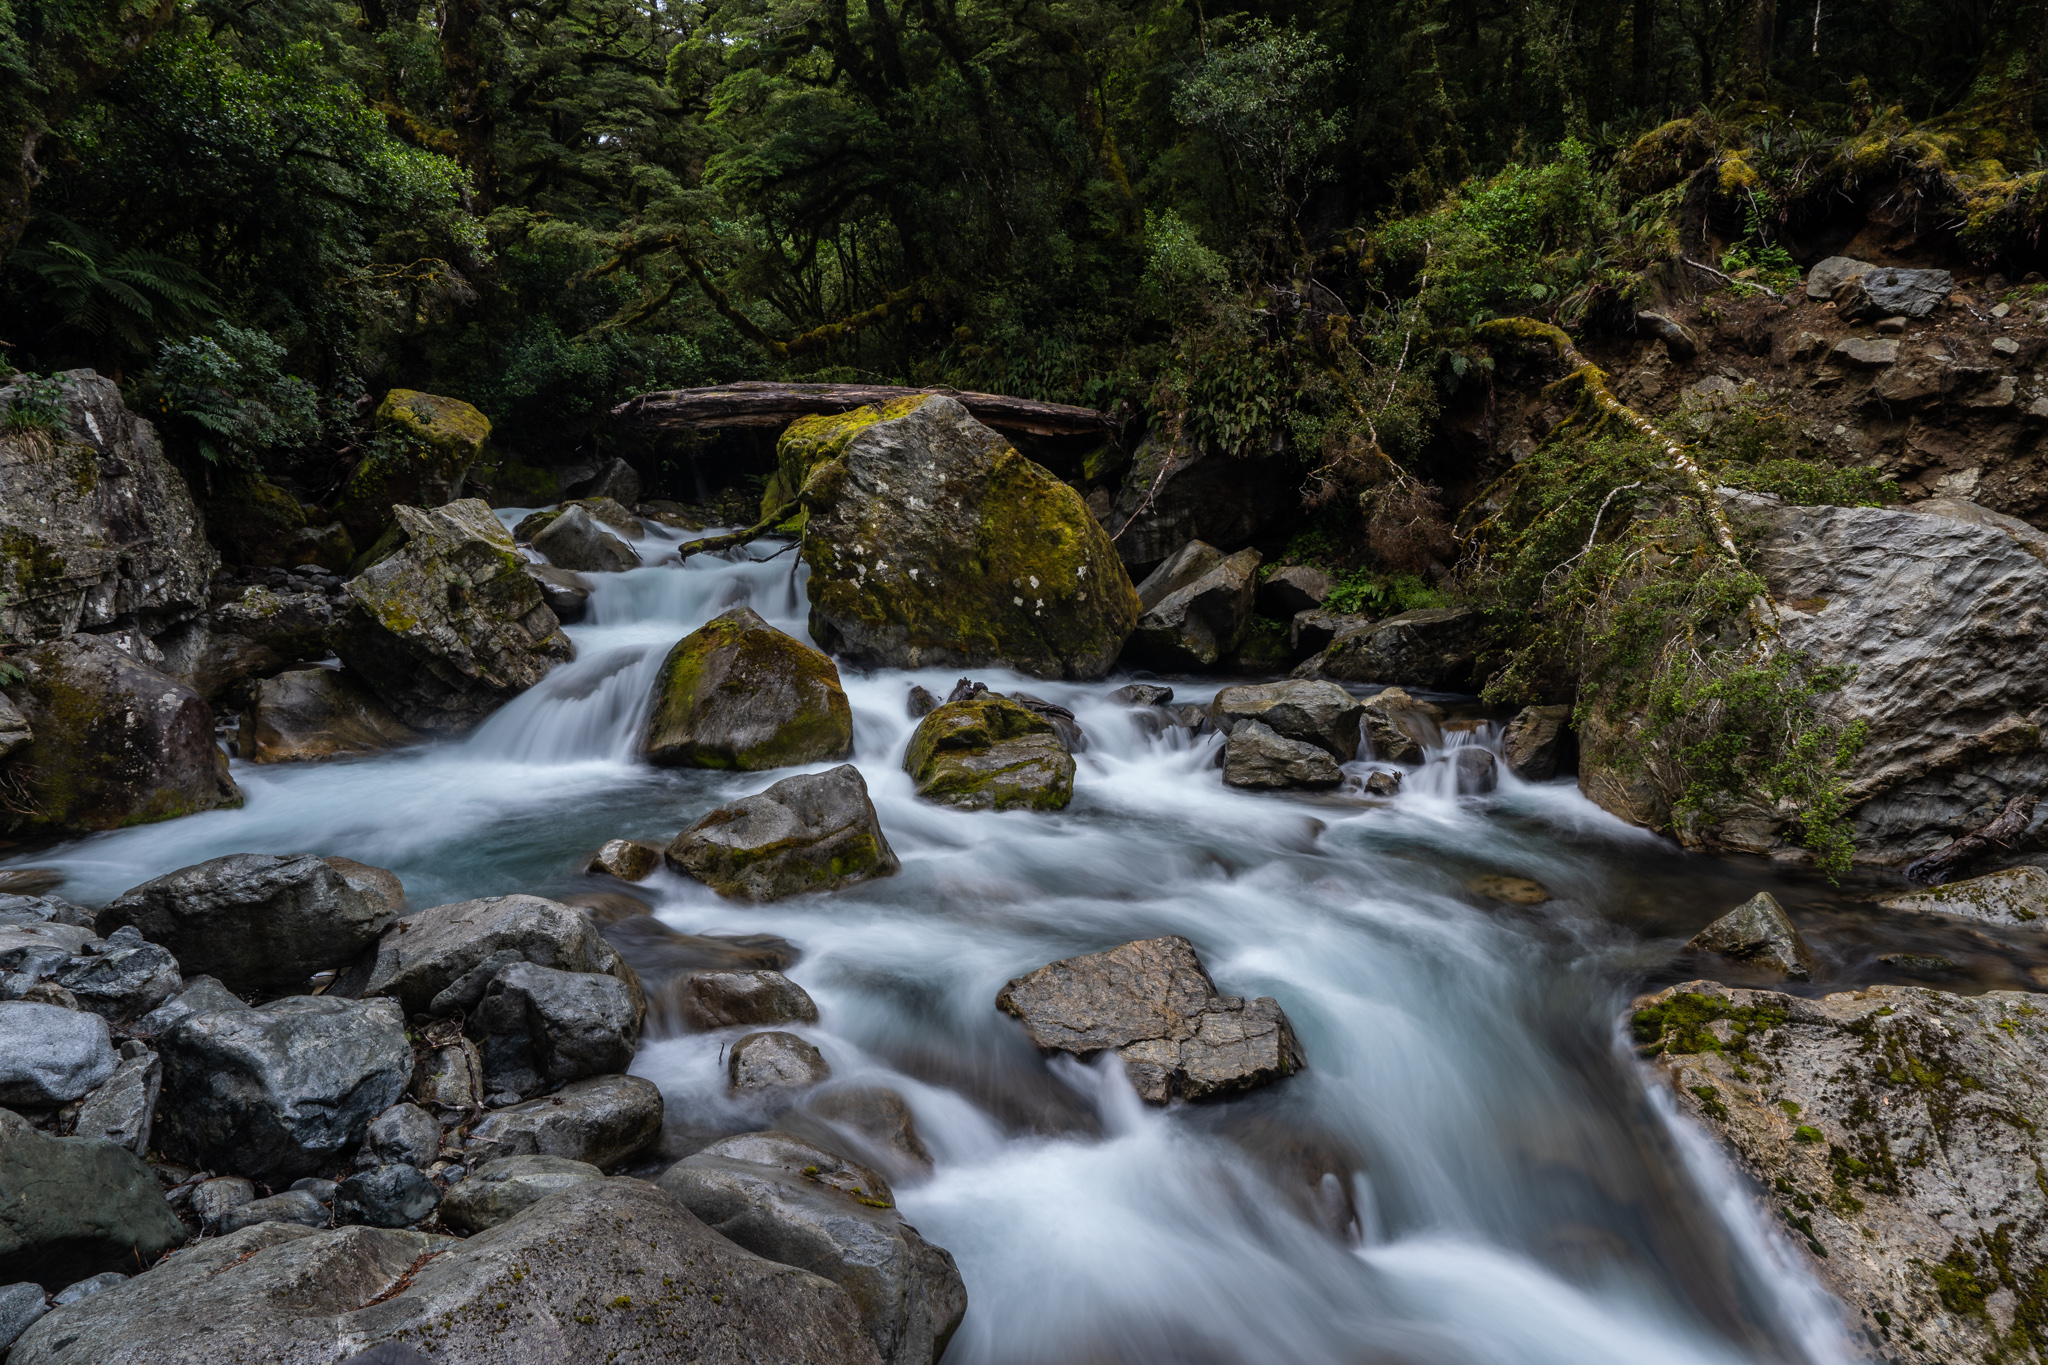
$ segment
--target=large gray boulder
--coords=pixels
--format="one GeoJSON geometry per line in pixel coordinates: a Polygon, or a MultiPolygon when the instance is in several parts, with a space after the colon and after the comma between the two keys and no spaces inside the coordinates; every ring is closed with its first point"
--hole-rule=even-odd
{"type": "Polygon", "coordinates": [[[479,1000],[497,972],[514,959],[567,972],[600,972],[626,980],[632,972],[584,911],[536,896],[514,895],[482,898],[432,907],[407,915],[384,931],[374,954],[349,972],[330,993],[361,997],[388,996],[398,1001],[407,1017],[431,1012],[436,997],[480,970],[493,955],[508,954],[472,985],[479,1000]]]}
{"type": "Polygon", "coordinates": [[[1142,611],[1149,612],[1167,597],[1197,582],[1225,560],[1225,554],[1203,540],[1193,538],[1160,563],[1135,586],[1142,611]]]}
{"type": "Polygon", "coordinates": [[[396,1351],[431,1343],[432,1360],[482,1365],[578,1365],[582,1362],[688,1360],[704,1365],[878,1365],[879,1358],[846,1291],[820,1276],[758,1257],[714,1233],[659,1189],[638,1180],[580,1182],[466,1242],[409,1231],[354,1227],[319,1230],[273,1221],[199,1244],[154,1271],[45,1316],[18,1341],[10,1365],[223,1365],[227,1362],[333,1365],[386,1342],[396,1351]]]}
{"type": "Polygon", "coordinates": [[[1296,676],[1328,679],[1343,682],[1374,682],[1429,689],[1458,690],[1471,686],[1482,635],[1483,619],[1478,609],[1462,608],[1428,608],[1402,613],[1336,638],[1322,653],[1296,670],[1296,676]]]}
{"type": "Polygon", "coordinates": [[[640,559],[632,547],[595,521],[584,507],[573,504],[533,535],[532,546],[547,558],[550,565],[574,572],[619,572],[640,567],[640,559]]]}
{"type": "MultiPolygon", "coordinates": [[[[62,418],[56,431],[0,430],[0,644],[54,641],[78,632],[132,623],[153,634],[205,608],[219,557],[203,533],[200,514],[182,477],[167,459],[151,424],[125,409],[116,381],[84,368],[55,376],[62,389],[62,418]]],[[[7,411],[21,391],[19,378],[0,387],[0,411],[7,411]]]]}
{"type": "Polygon", "coordinates": [[[1275,1000],[1221,996],[1185,937],[1170,936],[1125,944],[1108,951],[1054,962],[1009,982],[997,996],[996,1007],[1022,1020],[1036,1047],[1086,1057],[1113,1050],[1119,1054],[1140,1097],[1160,1105],[1173,1098],[1208,1100],[1269,1083],[1297,1072],[1305,1064],[1290,1025],[1275,1000]]]}
{"type": "Polygon", "coordinates": [[[33,729],[34,738],[6,759],[7,769],[21,785],[22,795],[1,818],[9,829],[41,828],[59,831],[105,831],[243,803],[241,793],[229,775],[227,757],[214,740],[214,711],[197,693],[141,662],[106,639],[83,634],[18,652],[9,659],[25,676],[8,694],[33,729]]]}
{"type": "Polygon", "coordinates": [[[0,1109],[0,1276],[9,1281],[31,1279],[54,1291],[91,1274],[122,1266],[147,1265],[186,1237],[184,1228],[167,1204],[153,1173],[131,1152],[113,1141],[88,1137],[59,1137],[38,1131],[17,1114],[0,1109]]]}
{"type": "Polygon", "coordinates": [[[96,927],[103,935],[127,925],[174,953],[186,973],[212,976],[236,993],[281,990],[303,985],[316,972],[348,965],[392,923],[396,916],[386,897],[356,885],[327,861],[315,855],[232,854],[174,871],[126,891],[98,912],[96,927]]]}
{"type": "Polygon", "coordinates": [[[1229,735],[1242,720],[1255,720],[1280,736],[1318,746],[1339,762],[1349,762],[1357,756],[1364,705],[1341,687],[1327,681],[1291,680],[1257,685],[1225,688],[1218,692],[1210,707],[1210,723],[1218,730],[1229,735]]]}
{"type": "Polygon", "coordinates": [[[1164,595],[1141,615],[1125,648],[1129,656],[1157,667],[1173,669],[1208,669],[1233,652],[1243,640],[1252,612],[1257,584],[1256,571],[1263,557],[1256,549],[1247,549],[1221,559],[1190,582],[1164,595]]]}
{"type": "Polygon", "coordinates": [[[288,671],[256,684],[252,701],[244,712],[238,741],[240,757],[259,763],[318,761],[373,753],[417,742],[422,736],[401,721],[382,702],[348,675],[334,669],[317,667],[288,671]]]}
{"type": "Polygon", "coordinates": [[[901,864],[886,840],[859,770],[849,764],[821,773],[785,778],[757,794],[712,811],[678,835],[665,852],[669,865],[732,897],[761,902],[810,891],[828,890],[897,872],[901,864]]]}
{"type": "Polygon", "coordinates": [[[902,399],[883,408],[793,424],[778,451],[786,484],[800,492],[804,511],[803,556],[809,566],[810,634],[827,652],[861,667],[1005,666],[1035,677],[1096,679],[1111,670],[1138,614],[1137,601],[1115,547],[1075,491],[1018,452],[949,397],[933,394],[902,399]]]}
{"type": "Polygon", "coordinates": [[[158,1040],[165,1071],[158,1115],[159,1140],[165,1152],[216,1170],[230,1170],[274,1183],[331,1169],[359,1144],[371,1119],[400,1099],[410,1081],[414,1059],[400,1009],[388,1000],[359,1001],[291,996],[256,1009],[193,1015],[179,1022],[158,1040]]]}
{"type": "Polygon", "coordinates": [[[1076,764],[1052,721],[1021,703],[985,691],[940,706],[922,718],[906,748],[903,765],[912,778],[919,797],[964,810],[1061,810],[1071,801],[1076,764]]]}
{"type": "Polygon", "coordinates": [[[433,510],[395,506],[398,548],[345,585],[350,602],[336,624],[332,643],[337,655],[407,726],[431,732],[458,732],[469,729],[574,653],[502,524],[482,500],[464,499],[433,510]]]}
{"type": "Polygon", "coordinates": [[[131,927],[114,930],[107,939],[91,939],[50,980],[69,991],[80,1006],[117,1023],[129,1024],[159,1007],[181,989],[180,965],[164,947],[147,942],[131,927]]]}
{"type": "Polygon", "coordinates": [[[467,1150],[478,1162],[524,1155],[548,1155],[581,1162],[612,1170],[653,1145],[661,1135],[664,1108],[659,1088],[642,1077],[618,1075],[573,1082],[554,1094],[493,1111],[472,1127],[467,1150]]]}
{"type": "Polygon", "coordinates": [[[770,625],[751,609],[743,606],[726,611],[679,641],[665,658],[653,687],[653,705],[642,740],[642,753],[656,765],[755,770],[844,759],[853,755],[852,713],[832,659],[770,625]]]}
{"type": "Polygon", "coordinates": [[[496,973],[470,1020],[469,1034],[478,1041],[487,1092],[526,1095],[572,1081],[626,1070],[631,1064],[640,1036],[642,1003],[638,993],[616,977],[596,972],[569,972],[518,961],[496,973]]]}
{"type": "Polygon", "coordinates": [[[2048,1207],[2038,1173],[2048,1165],[2048,1030],[2042,1029],[2037,995],[2002,991],[1967,997],[1920,988],[1878,985],[1812,999],[1697,980],[1634,1002],[1633,1038],[1671,1084],[1671,1096],[1688,1119],[1716,1137],[1760,1192],[1803,1268],[1839,1299],[1883,1358],[1961,1365],[2011,1358],[2016,1319],[2048,1272],[2048,1207]]]}
{"type": "Polygon", "coordinates": [[[728,1080],[731,1093],[775,1098],[820,1084],[831,1077],[831,1067],[817,1047],[794,1033],[773,1030],[750,1033],[733,1042],[728,1057],[728,1080]]]}
{"type": "Polygon", "coordinates": [[[572,1186],[605,1178],[598,1167],[584,1162],[543,1155],[522,1155],[487,1161],[449,1190],[441,1202],[439,1214],[442,1223],[464,1234],[478,1233],[507,1221],[535,1203],[572,1186]]]}
{"type": "Polygon", "coordinates": [[[108,1081],[118,1064],[105,1018],[48,1004],[20,1001],[0,1001],[0,1104],[28,1108],[47,1107],[82,1099],[108,1081]]]}
{"type": "Polygon", "coordinates": [[[1223,776],[1226,785],[1247,789],[1334,788],[1342,782],[1343,772],[1325,748],[1304,741],[1286,738],[1256,719],[1238,721],[1225,740],[1223,776]]]}
{"type": "Polygon", "coordinates": [[[1708,925],[1690,940],[1687,947],[1741,961],[1794,980],[1807,980],[1811,977],[1812,961],[1808,947],[1780,904],[1767,892],[1761,892],[1708,925]]]}
{"type": "Polygon", "coordinates": [[[773,1132],[746,1134],[716,1142],[664,1172],[658,1185],[715,1231],[757,1255],[824,1276],[848,1291],[883,1360],[891,1365],[932,1365],[943,1353],[968,1304],[964,1284],[950,1253],[925,1241],[896,1211],[888,1182],[877,1173],[794,1136],[773,1132]]]}

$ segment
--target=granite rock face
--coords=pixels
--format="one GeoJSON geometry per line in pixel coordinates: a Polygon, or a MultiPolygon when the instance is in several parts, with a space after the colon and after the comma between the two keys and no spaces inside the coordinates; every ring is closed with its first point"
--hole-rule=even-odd
{"type": "Polygon", "coordinates": [[[760,902],[809,891],[829,890],[898,871],[901,864],[886,840],[860,771],[848,763],[824,773],[785,778],[761,792],[712,811],[678,835],[665,852],[670,866],[708,884],[723,895],[760,902]]]}
{"type": "Polygon", "coordinates": [[[1971,1365],[2032,1354],[2048,1272],[2048,1200],[2038,1180],[2048,1148],[2048,1022],[2033,995],[2004,991],[1964,997],[1926,989],[1882,985],[1814,1000],[1699,981],[1637,1000],[1632,1023],[1635,1040],[1671,1085],[1680,1109],[1715,1136],[1750,1177],[1817,1279],[1844,1301],[1884,1358],[1940,1365],[1971,1365]]]}
{"type": "Polygon", "coordinates": [[[845,759],[853,754],[851,709],[832,659],[770,625],[750,608],[736,606],[679,641],[664,660],[654,686],[654,704],[643,739],[642,752],[656,765],[753,770],[845,759]]]}
{"type": "Polygon", "coordinates": [[[1021,1020],[1038,1048],[1088,1057],[1110,1049],[1119,1053],[1141,1098],[1161,1105],[1173,1098],[1206,1100],[1267,1084],[1299,1071],[1305,1062],[1286,1016],[1272,998],[1250,1000],[1220,995],[1185,937],[1170,936],[1129,943],[1104,952],[1055,962],[1009,982],[997,997],[997,1007],[1021,1020]]]}

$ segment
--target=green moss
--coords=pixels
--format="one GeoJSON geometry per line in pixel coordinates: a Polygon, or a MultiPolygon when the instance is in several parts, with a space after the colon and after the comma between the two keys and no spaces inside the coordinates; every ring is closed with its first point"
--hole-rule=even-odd
{"type": "MultiPolygon", "coordinates": [[[[839,413],[813,415],[797,419],[786,428],[776,447],[777,467],[764,492],[760,512],[764,518],[797,497],[818,465],[837,458],[851,440],[870,426],[906,415],[928,400],[920,393],[839,413]]],[[[798,512],[795,529],[800,529],[805,513],[798,512]]]]}
{"type": "Polygon", "coordinates": [[[19,529],[9,528],[0,531],[0,556],[4,556],[13,571],[12,577],[17,588],[63,578],[66,572],[66,560],[32,533],[19,529]]]}
{"type": "Polygon", "coordinates": [[[654,686],[655,703],[643,747],[649,760],[660,765],[753,771],[846,757],[852,748],[851,712],[835,665],[827,656],[746,613],[723,614],[678,642],[664,660],[654,686]],[[736,717],[755,722],[771,698],[781,714],[764,735],[758,723],[738,724],[736,717]],[[734,747],[735,733],[749,734],[749,741],[734,747]]]}
{"type": "Polygon", "coordinates": [[[985,695],[940,706],[922,719],[905,753],[904,768],[913,777],[919,796],[941,803],[973,809],[1061,810],[1071,801],[1073,762],[1059,747],[1055,730],[1042,716],[1009,699],[985,695]],[[1002,746],[1016,746],[1005,754],[1002,746]]]}
{"type": "Polygon", "coordinates": [[[1758,1064],[1760,1060],[1749,1049],[1750,1038],[1786,1022],[1788,1015],[1784,1009],[1765,1006],[1738,1007],[1720,997],[1687,992],[1678,994],[1663,1002],[1635,1012],[1631,1028],[1639,1049],[1648,1055],[1694,1055],[1709,1052],[1758,1064]],[[1727,1022],[1730,1038],[1725,1044],[1709,1027],[1721,1021],[1727,1022]]]}
{"type": "Polygon", "coordinates": [[[1809,1125],[1799,1125],[1794,1131],[1793,1137],[1796,1142],[1814,1144],[1825,1142],[1825,1135],[1818,1129],[1809,1125]]]}

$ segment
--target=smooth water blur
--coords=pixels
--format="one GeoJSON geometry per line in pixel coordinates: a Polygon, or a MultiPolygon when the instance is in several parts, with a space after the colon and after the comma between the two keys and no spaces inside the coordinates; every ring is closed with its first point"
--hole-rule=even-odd
{"type": "MultiPolygon", "coordinates": [[[[795,1028],[821,1047],[839,1081],[874,1081],[904,1093],[937,1166],[929,1179],[897,1183],[905,1215],[960,1262],[972,1304],[947,1362],[1329,1362],[1340,1365],[1844,1360],[1835,1306],[1807,1280],[1713,1148],[1685,1127],[1618,1043],[1616,1020],[1632,989],[1672,967],[1675,944],[1769,873],[1690,858],[1596,810],[1566,782],[1457,796],[1455,749],[1496,742],[1492,727],[1450,728],[1392,801],[1355,791],[1371,760],[1335,795],[1245,794],[1221,786],[1217,739],[1155,729],[1105,698],[1110,688],[977,675],[1070,706],[1087,734],[1072,805],[1060,814],[958,812],[917,802],[901,766],[911,682],[944,695],[954,675],[847,675],[859,765],[904,870],[892,879],[761,907],[727,902],[666,871],[634,889],[678,930],[786,936],[804,952],[789,972],[820,1004],[821,1023],[795,1028]],[[1042,1060],[992,1002],[1005,980],[1053,959],[1169,932],[1187,935],[1224,992],[1277,997],[1299,1033],[1309,1068],[1278,1086],[1213,1106],[1143,1107],[1114,1065],[1042,1060]],[[1487,872],[1537,879],[1555,899],[1521,910],[1475,897],[1465,882],[1487,872]]],[[[64,896],[97,903],[144,879],[228,851],[317,851],[393,868],[418,906],[486,893],[624,888],[577,874],[606,837],[666,839],[709,807],[788,775],[652,771],[633,760],[654,669],[678,637],[738,603],[807,640],[801,566],[772,542],[674,565],[675,535],[650,527],[640,570],[596,579],[588,621],[569,630],[578,656],[463,739],[374,759],[297,767],[234,766],[247,806],[74,842],[32,860],[68,870],[64,896]]],[[[736,1030],[653,1040],[634,1068],[663,1086],[673,1140],[765,1125],[772,1116],[725,1094],[723,1056],[736,1030]]]]}

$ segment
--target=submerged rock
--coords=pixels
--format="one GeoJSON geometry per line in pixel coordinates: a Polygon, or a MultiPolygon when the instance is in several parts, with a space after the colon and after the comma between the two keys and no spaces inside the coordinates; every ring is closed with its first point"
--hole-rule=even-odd
{"type": "Polygon", "coordinates": [[[754,770],[849,758],[853,749],[852,715],[835,666],[830,658],[771,626],[749,607],[734,607],[680,640],[666,656],[653,686],[654,704],[642,741],[642,751],[655,765],[754,770]]]}
{"type": "Polygon", "coordinates": [[[904,767],[914,781],[919,797],[967,810],[1062,809],[1071,801],[1075,762],[1050,721],[1025,705],[985,692],[965,700],[948,702],[922,719],[905,750],[904,767]]]}
{"type": "Polygon", "coordinates": [[[817,427],[799,492],[807,515],[802,552],[810,568],[811,634],[826,651],[862,667],[988,666],[1012,668],[1035,677],[1092,679],[1110,671],[1138,616],[1137,600],[1113,544],[1075,491],[1020,454],[952,399],[935,393],[793,425],[788,440],[817,427]]]}
{"type": "Polygon", "coordinates": [[[806,991],[777,970],[747,971],[700,971],[681,974],[661,994],[662,1007],[686,1028],[700,1031],[789,1022],[817,1022],[818,1008],[806,991]]]}
{"type": "Polygon", "coordinates": [[[343,672],[317,667],[285,672],[256,684],[253,701],[243,716],[238,742],[240,756],[256,763],[315,761],[379,752],[417,742],[423,737],[398,719],[380,700],[343,672]]]}
{"type": "Polygon", "coordinates": [[[1275,1000],[1220,996],[1186,938],[1172,936],[1129,943],[1108,951],[1055,962],[1009,982],[997,997],[997,1007],[1021,1020],[1038,1048],[1088,1057],[1110,1049],[1118,1052],[1140,1097],[1161,1105],[1174,1097],[1203,1101],[1273,1082],[1300,1070],[1304,1063],[1290,1025],[1275,1000]]]}
{"type": "Polygon", "coordinates": [[[1760,892],[1748,901],[1710,924],[1687,943],[1687,948],[1716,954],[1773,970],[1795,980],[1807,980],[1811,974],[1811,957],[1806,944],[1779,903],[1767,892],[1760,892]]]}
{"type": "Polygon", "coordinates": [[[630,882],[642,881],[661,866],[663,851],[660,845],[614,838],[606,842],[592,858],[587,871],[606,875],[630,882]]]}
{"type": "Polygon", "coordinates": [[[783,779],[761,792],[710,812],[676,837],[665,853],[669,865],[729,896],[761,902],[810,891],[828,890],[897,872],[901,864],[883,834],[863,778],[853,765],[783,779]]]}
{"type": "Polygon", "coordinates": [[[39,1131],[13,1112],[0,1109],[0,1278],[33,1280],[54,1291],[80,1278],[119,1265],[147,1264],[185,1239],[185,1229],[166,1203],[153,1173],[131,1152],[109,1140],[87,1137],[58,1137],[39,1131]]]}
{"type": "Polygon", "coordinates": [[[1224,753],[1224,781],[1229,786],[1254,789],[1329,788],[1340,784],[1344,774],[1326,750],[1312,743],[1283,737],[1258,720],[1240,719],[1226,738],[1224,753]]]}
{"type": "Polygon", "coordinates": [[[1880,901],[1885,909],[1950,915],[2002,924],[2048,928],[2048,871],[2029,865],[2022,865],[1880,901]]]}

